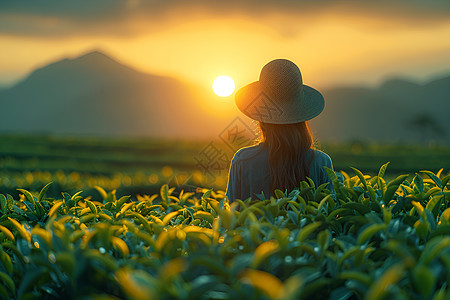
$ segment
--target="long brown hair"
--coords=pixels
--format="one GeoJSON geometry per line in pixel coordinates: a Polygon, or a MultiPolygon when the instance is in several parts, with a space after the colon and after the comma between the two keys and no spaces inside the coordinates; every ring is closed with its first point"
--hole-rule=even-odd
{"type": "Polygon", "coordinates": [[[295,187],[299,187],[301,181],[306,180],[306,176],[310,176],[310,165],[313,159],[314,152],[312,152],[310,157],[307,161],[307,153],[313,146],[313,137],[307,121],[291,124],[273,124],[258,122],[258,126],[260,130],[261,135],[258,142],[263,142],[263,147],[268,147],[269,157],[269,167],[271,178],[271,194],[276,189],[292,191],[295,187]]]}

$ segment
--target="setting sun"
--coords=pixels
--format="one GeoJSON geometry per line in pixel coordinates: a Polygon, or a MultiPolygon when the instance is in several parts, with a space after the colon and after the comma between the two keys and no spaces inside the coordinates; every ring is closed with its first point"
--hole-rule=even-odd
{"type": "Polygon", "coordinates": [[[223,74],[215,79],[212,86],[213,90],[218,96],[222,97],[226,97],[230,95],[234,92],[235,88],[235,84],[232,78],[223,74]]]}

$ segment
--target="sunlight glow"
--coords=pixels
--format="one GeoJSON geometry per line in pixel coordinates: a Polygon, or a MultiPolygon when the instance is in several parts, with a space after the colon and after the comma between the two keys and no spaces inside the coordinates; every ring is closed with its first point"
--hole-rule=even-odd
{"type": "Polygon", "coordinates": [[[235,84],[232,78],[223,74],[215,79],[212,86],[213,90],[218,96],[222,97],[226,97],[230,95],[234,92],[235,88],[235,84]]]}

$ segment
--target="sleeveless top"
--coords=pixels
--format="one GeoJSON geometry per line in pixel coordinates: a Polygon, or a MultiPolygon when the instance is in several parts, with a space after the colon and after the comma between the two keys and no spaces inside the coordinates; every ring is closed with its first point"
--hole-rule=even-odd
{"type": "MultiPolygon", "coordinates": [[[[262,193],[264,194],[264,199],[270,199],[270,188],[271,180],[269,172],[268,151],[268,147],[264,147],[262,142],[256,145],[242,148],[234,154],[230,167],[226,195],[231,203],[236,199],[244,200],[250,197],[254,200],[261,199],[262,193]]],[[[327,188],[334,193],[333,187],[327,173],[323,167],[325,166],[333,170],[331,158],[325,153],[321,151],[311,149],[307,154],[307,160],[314,150],[314,158],[310,166],[310,177],[316,185],[316,187],[324,183],[329,183],[327,188]]]]}

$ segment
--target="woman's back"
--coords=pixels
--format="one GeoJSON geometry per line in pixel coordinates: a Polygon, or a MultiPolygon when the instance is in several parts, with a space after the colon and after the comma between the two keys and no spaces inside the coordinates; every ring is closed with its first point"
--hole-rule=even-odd
{"type": "MultiPolygon", "coordinates": [[[[264,142],[256,145],[240,149],[233,157],[229,173],[228,183],[226,195],[231,202],[237,199],[243,200],[252,197],[252,199],[259,199],[258,195],[263,194],[265,198],[269,198],[271,194],[270,192],[271,180],[269,164],[269,158],[268,147],[264,147],[264,142]]],[[[311,160],[309,178],[312,179],[316,186],[329,182],[329,178],[323,166],[333,169],[331,158],[324,152],[317,150],[310,149],[305,157],[300,159],[310,160],[311,155],[314,155],[312,162],[311,160]]],[[[329,189],[332,188],[330,183],[329,189]]]]}

